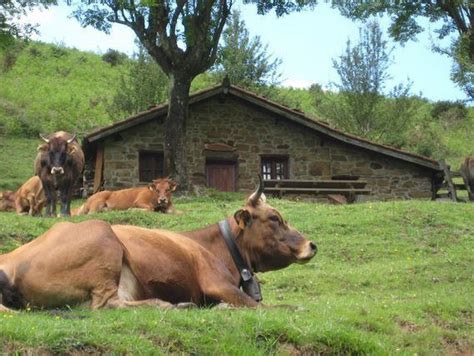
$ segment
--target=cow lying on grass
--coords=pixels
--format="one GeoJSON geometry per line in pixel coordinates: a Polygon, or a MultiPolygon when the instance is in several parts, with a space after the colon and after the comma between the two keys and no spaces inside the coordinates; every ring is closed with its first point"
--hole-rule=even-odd
{"type": "Polygon", "coordinates": [[[15,204],[16,214],[23,215],[27,214],[31,216],[40,215],[46,200],[41,180],[38,176],[33,176],[24,183],[17,191],[15,195],[15,204]]]}
{"type": "Polygon", "coordinates": [[[0,192],[0,211],[16,211],[17,214],[21,215],[25,215],[27,214],[31,216],[41,214],[41,210],[45,202],[45,197],[44,192],[40,178],[38,176],[34,176],[29,179],[15,192],[10,191],[0,192]]]}
{"type": "Polygon", "coordinates": [[[8,212],[9,211],[15,211],[15,192],[7,190],[7,191],[0,192],[0,211],[8,212]]]}
{"type": "Polygon", "coordinates": [[[145,187],[132,188],[115,191],[103,191],[95,194],[88,198],[78,211],[76,215],[83,215],[90,214],[102,211],[119,210],[124,210],[134,208],[150,211],[156,211],[164,213],[173,213],[174,209],[172,203],[172,194],[176,189],[177,185],[172,179],[166,178],[160,178],[153,181],[149,186],[145,187]]]}
{"type": "Polygon", "coordinates": [[[259,293],[245,293],[238,287],[256,283],[252,276],[253,272],[263,272],[283,268],[295,262],[302,263],[308,262],[316,253],[316,245],[306,239],[296,230],[290,227],[277,211],[267,204],[260,189],[248,199],[246,205],[232,216],[215,225],[183,235],[165,230],[152,230],[138,227],[118,225],[112,226],[103,221],[91,220],[76,224],[65,222],[57,224],[35,240],[9,253],[0,256],[0,293],[4,299],[0,309],[31,307],[59,307],[67,305],[87,304],[93,309],[104,307],[118,308],[149,305],[167,308],[194,305],[204,306],[223,302],[236,306],[257,307],[260,299],[259,293]],[[227,226],[227,230],[240,255],[245,268],[238,268],[224,240],[222,226],[227,226]]]}

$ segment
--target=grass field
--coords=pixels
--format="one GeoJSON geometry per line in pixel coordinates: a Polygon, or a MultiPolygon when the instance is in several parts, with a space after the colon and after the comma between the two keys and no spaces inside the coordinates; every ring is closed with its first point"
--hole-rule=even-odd
{"type": "MultiPolygon", "coordinates": [[[[250,355],[314,353],[389,354],[393,353],[430,355],[435,354],[472,354],[474,350],[473,319],[474,288],[472,275],[474,240],[474,204],[459,204],[412,201],[408,202],[370,203],[345,206],[332,206],[282,200],[270,200],[299,231],[318,244],[319,254],[309,263],[259,275],[263,282],[264,304],[269,305],[289,304],[297,309],[272,308],[229,310],[202,309],[164,311],[147,307],[130,310],[106,310],[93,312],[78,308],[43,311],[26,311],[12,315],[0,315],[0,342],[4,353],[16,351],[64,353],[89,352],[228,354],[250,355]]],[[[179,231],[196,228],[215,222],[231,214],[242,205],[243,195],[213,194],[208,197],[177,199],[176,206],[185,213],[177,216],[138,212],[114,212],[94,216],[115,223],[128,223],[148,227],[159,227],[179,231]]],[[[6,252],[34,238],[59,220],[19,217],[11,213],[0,213],[0,252],[6,252]]],[[[71,221],[81,221],[86,217],[75,217],[71,221]]]]}

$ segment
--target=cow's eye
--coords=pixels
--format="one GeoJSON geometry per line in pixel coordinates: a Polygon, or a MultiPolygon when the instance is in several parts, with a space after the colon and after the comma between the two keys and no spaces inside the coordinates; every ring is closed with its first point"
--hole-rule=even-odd
{"type": "Polygon", "coordinates": [[[271,215],[269,218],[270,220],[276,222],[280,222],[280,220],[278,216],[276,215],[271,215]]]}

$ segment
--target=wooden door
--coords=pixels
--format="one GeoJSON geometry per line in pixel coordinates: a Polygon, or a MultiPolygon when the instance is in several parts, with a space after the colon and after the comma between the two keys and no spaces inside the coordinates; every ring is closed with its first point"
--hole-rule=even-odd
{"type": "Polygon", "coordinates": [[[222,191],[231,192],[236,191],[236,162],[224,162],[206,162],[206,174],[207,186],[222,191]]]}

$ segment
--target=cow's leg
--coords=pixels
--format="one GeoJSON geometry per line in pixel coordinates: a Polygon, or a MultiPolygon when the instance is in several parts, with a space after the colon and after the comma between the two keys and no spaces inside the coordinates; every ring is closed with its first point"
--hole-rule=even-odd
{"type": "Polygon", "coordinates": [[[110,298],[105,306],[111,308],[115,309],[130,308],[144,306],[153,306],[165,309],[175,308],[176,306],[170,303],[156,298],[154,299],[149,299],[134,301],[121,300],[118,296],[114,297],[115,298],[110,298]]]}
{"type": "Polygon", "coordinates": [[[146,203],[136,203],[134,208],[142,210],[150,211],[154,211],[154,208],[152,204],[146,203]]]}
{"type": "Polygon", "coordinates": [[[61,209],[61,216],[70,216],[70,202],[72,194],[72,185],[67,183],[62,187],[60,191],[61,209]]]}
{"type": "Polygon", "coordinates": [[[18,195],[15,200],[15,208],[17,215],[24,215],[23,208],[21,203],[21,199],[18,195]]]}
{"type": "Polygon", "coordinates": [[[260,304],[254,300],[234,285],[226,281],[222,284],[217,281],[206,281],[202,286],[203,293],[207,296],[215,300],[221,301],[238,307],[256,307],[260,304]]]}
{"type": "Polygon", "coordinates": [[[56,206],[56,191],[46,182],[42,181],[46,199],[46,203],[45,214],[48,217],[55,216],[56,206]],[[54,205],[54,210],[53,208],[54,205]]]}
{"type": "Polygon", "coordinates": [[[33,216],[35,213],[36,204],[36,200],[34,194],[29,194],[27,198],[29,206],[29,210],[28,214],[29,216],[33,216]]]}

